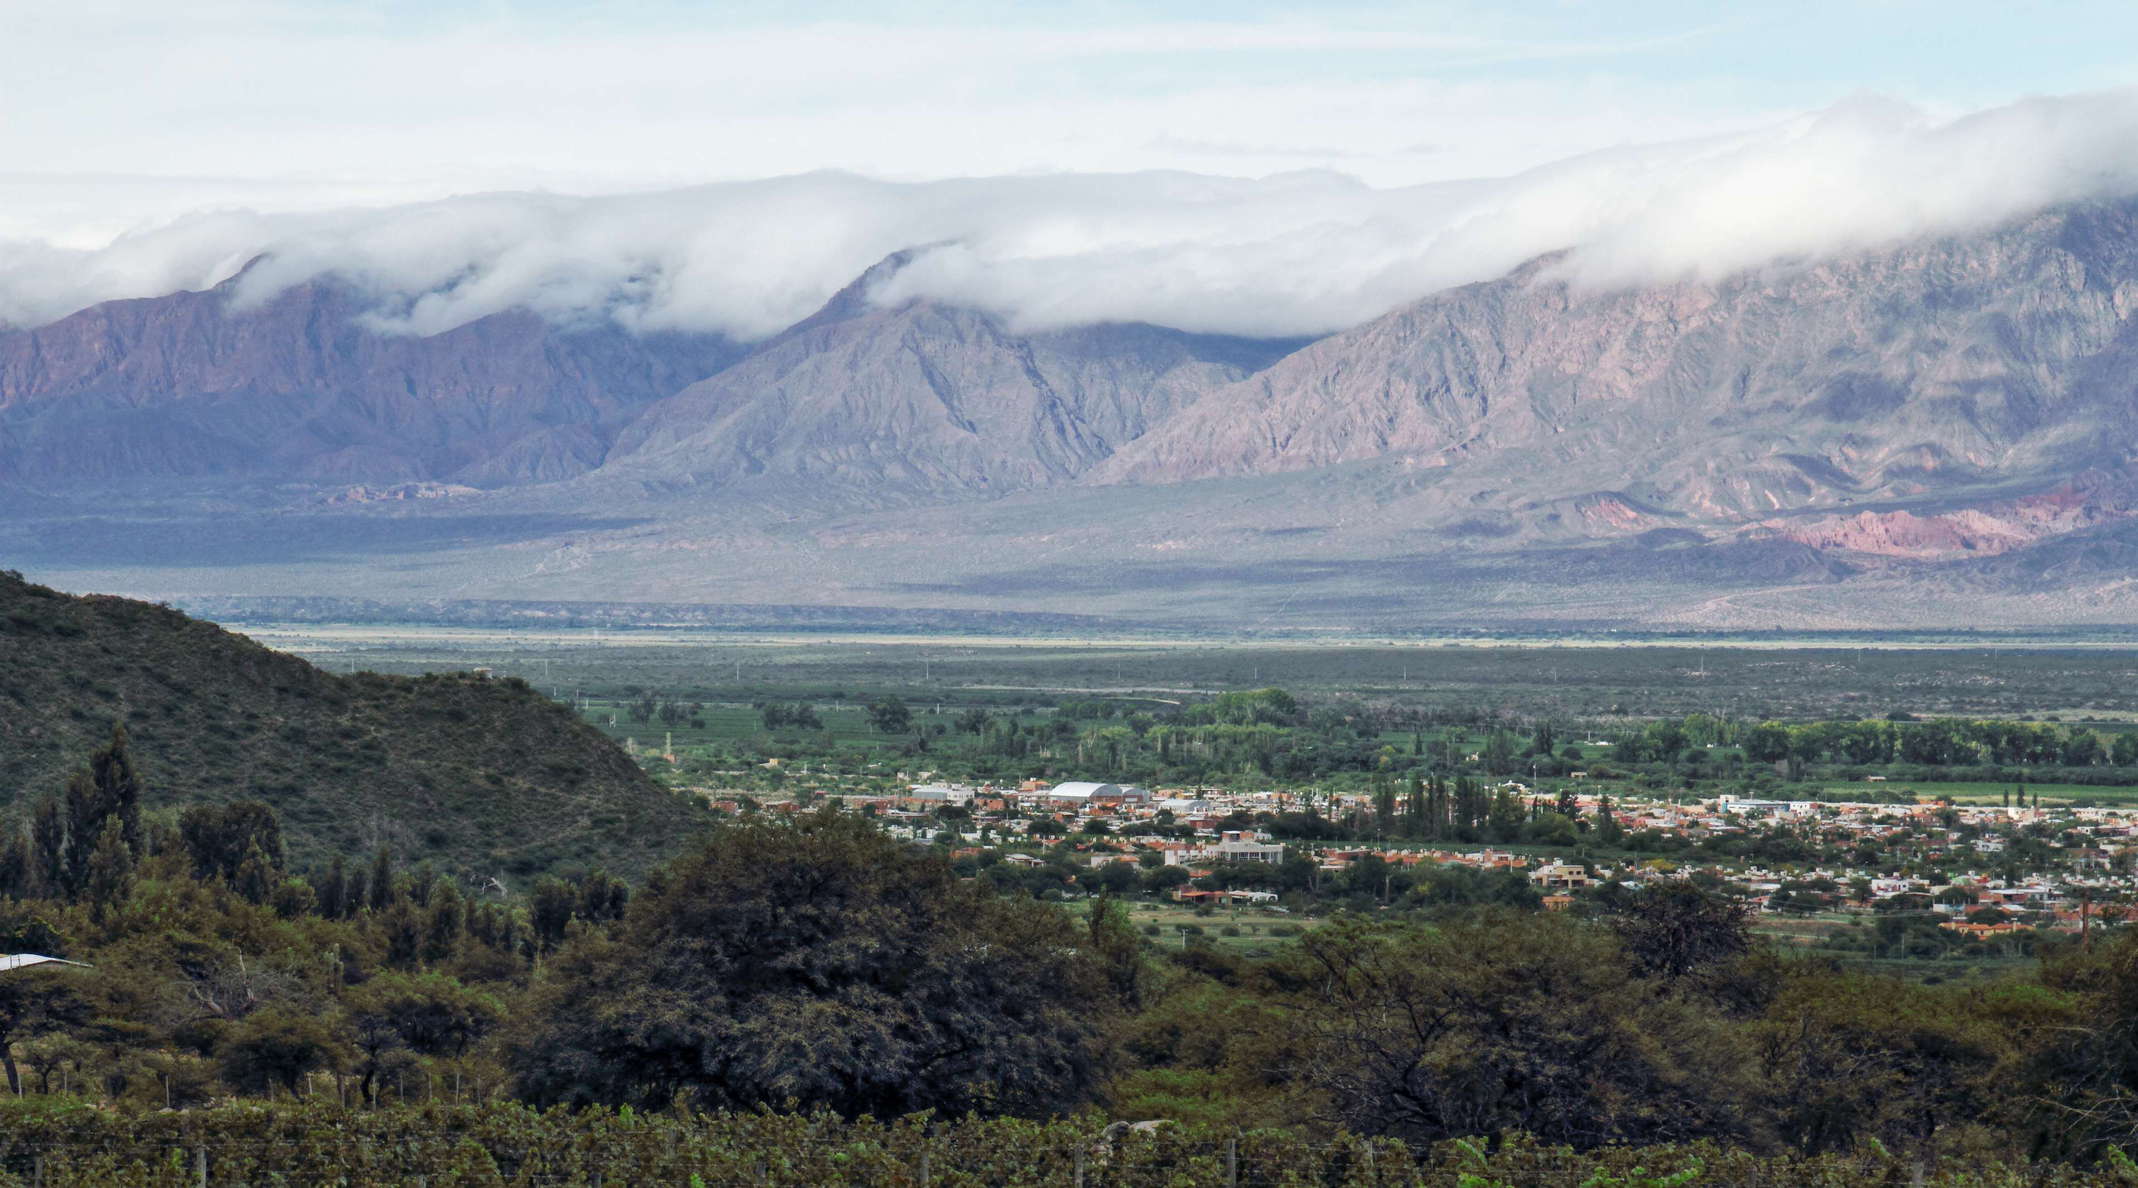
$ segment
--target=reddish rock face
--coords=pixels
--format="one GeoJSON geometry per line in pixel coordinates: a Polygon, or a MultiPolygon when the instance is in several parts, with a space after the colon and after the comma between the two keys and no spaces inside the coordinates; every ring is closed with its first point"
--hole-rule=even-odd
{"type": "Polygon", "coordinates": [[[2138,509],[2138,486],[2128,477],[2088,473],[2048,491],[2007,499],[1992,499],[1973,506],[1859,512],[1852,515],[1801,516],[1765,521],[1759,526],[1779,537],[1820,548],[1871,555],[1935,561],[2003,555],[2051,538],[2129,519],[2138,509]]]}
{"type": "Polygon", "coordinates": [[[445,480],[491,486],[563,478],[599,465],[616,431],[637,409],[719,369],[740,352],[732,341],[704,335],[634,336],[612,325],[561,328],[523,311],[500,313],[428,338],[369,329],[362,296],[330,281],[295,287],[252,309],[233,304],[233,287],[99,305],[43,327],[0,334],[0,482],[44,489],[115,480],[227,478],[330,482],[445,480]]]}

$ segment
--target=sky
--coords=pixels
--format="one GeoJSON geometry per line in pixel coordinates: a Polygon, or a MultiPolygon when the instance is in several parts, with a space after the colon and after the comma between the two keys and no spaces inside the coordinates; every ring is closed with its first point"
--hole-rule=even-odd
{"type": "Polygon", "coordinates": [[[29,324],[93,301],[221,280],[262,251],[366,276],[411,328],[437,327],[506,301],[613,310],[627,281],[670,291],[624,296],[625,317],[759,334],[915,235],[964,241],[917,276],[1039,323],[1116,312],[1262,332],[1327,329],[1431,285],[1479,278],[1537,251],[1594,242],[1601,274],[1733,267],[1767,252],[1847,246],[1917,225],[1934,231],[2123,181],[2130,86],[2138,85],[2138,5],[1814,0],[1777,4],[1539,2],[1283,6],[1252,3],[864,4],[315,0],[311,3],[0,0],[0,323],[29,324]],[[1741,200],[1776,181],[1790,198],[1828,204],[1836,189],[1898,185],[1892,197],[1820,212],[1809,240],[1784,202],[1741,200]],[[1936,131],[2014,110],[1982,143],[2021,156],[2015,183],[1936,131]],[[1164,299],[1113,308],[1106,293],[1160,265],[1188,278],[1164,299]],[[483,290],[416,310],[416,287],[473,270],[483,290]],[[1991,194],[1962,204],[1932,191],[1954,161],[1991,194]],[[723,267],[738,297],[673,292],[691,266],[702,290],[723,267]],[[842,176],[764,188],[728,185],[829,170],[842,176]],[[546,255],[512,236],[580,242],[546,255]],[[766,261],[752,241],[776,232],[782,259],[766,261]],[[1690,221],[1677,246],[1657,219],[1690,221]],[[1151,181],[1151,170],[1209,179],[1151,181]],[[1451,226],[1482,233],[1452,246],[1451,226]],[[1920,167],[1898,177],[1892,154],[1920,167]]]}

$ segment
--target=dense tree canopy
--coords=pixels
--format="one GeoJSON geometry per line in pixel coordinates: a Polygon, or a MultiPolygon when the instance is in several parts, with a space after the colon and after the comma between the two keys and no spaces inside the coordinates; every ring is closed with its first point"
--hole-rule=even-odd
{"type": "Polygon", "coordinates": [[[1300,944],[1301,979],[1310,987],[1297,1023],[1311,1037],[1298,1071],[1326,1092],[1335,1119],[1358,1131],[1425,1141],[1517,1130],[1576,1145],[1735,1136],[1747,1117],[1726,1104],[1742,1074],[1730,1041],[1709,1013],[1656,991],[1631,973],[1605,934],[1555,916],[1493,913],[1432,929],[1347,923],[1312,932],[1300,944]]]}
{"type": "Polygon", "coordinates": [[[1070,1108],[1089,1095],[1098,1073],[1093,1045],[1110,987],[1100,963],[1054,909],[959,882],[940,858],[888,838],[864,819],[827,810],[792,824],[754,820],[727,826],[698,851],[656,875],[612,935],[583,937],[559,954],[534,1012],[534,1033],[518,1049],[514,1064],[524,1091],[539,1101],[664,1104],[679,1094],[706,1108],[799,1102],[885,1116],[922,1109],[1044,1113],[1070,1108]]]}

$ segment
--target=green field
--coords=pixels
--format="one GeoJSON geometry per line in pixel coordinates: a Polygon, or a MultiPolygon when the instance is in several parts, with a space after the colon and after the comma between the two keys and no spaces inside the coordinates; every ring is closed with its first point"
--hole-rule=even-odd
{"type": "Polygon", "coordinates": [[[749,703],[768,698],[863,703],[878,692],[896,691],[913,703],[1048,705],[1068,694],[1131,697],[1161,702],[1273,685],[1308,694],[1344,694],[1441,710],[1485,710],[1518,718],[1541,715],[1603,720],[1707,713],[1744,719],[1876,715],[1899,709],[1921,715],[2028,716],[2129,723],[2138,713],[2138,656],[2118,647],[2003,647],[1924,649],[1838,643],[1826,646],[1561,646],[1363,641],[1353,644],[1155,641],[1134,643],[849,637],[805,639],[717,632],[461,631],[414,626],[361,628],[241,624],[269,645],[298,653],[334,670],[421,671],[482,666],[523,678],[563,699],[648,688],[692,700],[749,703]]]}
{"type": "MultiPolygon", "coordinates": [[[[1319,919],[1258,906],[1232,906],[1213,908],[1208,915],[1198,913],[1194,908],[1171,902],[1138,901],[1127,903],[1131,922],[1147,943],[1164,948],[1181,948],[1191,943],[1206,942],[1246,954],[1266,953],[1295,941],[1297,934],[1319,923],[1319,919]],[[1155,936],[1148,931],[1153,926],[1159,930],[1155,936]],[[1199,934],[1186,930],[1200,928],[1199,934]]],[[[1081,916],[1089,910],[1089,902],[1072,903],[1070,909],[1081,916]]]]}
{"type": "MultiPolygon", "coordinates": [[[[1978,805],[1999,805],[2015,785],[2010,783],[1955,781],[1914,781],[1892,780],[1885,783],[1849,782],[1824,782],[1817,787],[1835,796],[1863,795],[1875,791],[1894,791],[1911,792],[1924,802],[1948,797],[1957,804],[1978,805]]],[[[2025,788],[2029,799],[2038,794],[2045,805],[2089,800],[2103,806],[2138,806],[2138,787],[2028,783],[2025,788]]]]}

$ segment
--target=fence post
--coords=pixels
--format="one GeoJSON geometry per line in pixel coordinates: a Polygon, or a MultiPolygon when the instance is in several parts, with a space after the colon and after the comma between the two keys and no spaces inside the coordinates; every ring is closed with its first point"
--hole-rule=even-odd
{"type": "Polygon", "coordinates": [[[196,1147],[195,1152],[194,1167],[196,1188],[207,1188],[209,1181],[209,1170],[207,1148],[203,1145],[196,1147]]]}
{"type": "Polygon", "coordinates": [[[926,1140],[924,1139],[919,1158],[918,1173],[918,1180],[919,1188],[928,1188],[931,1182],[931,1153],[926,1140]]]}
{"type": "Polygon", "coordinates": [[[1086,1182],[1086,1153],[1080,1141],[1075,1150],[1074,1165],[1074,1188],[1085,1188],[1086,1182]]]}
{"type": "Polygon", "coordinates": [[[34,1155],[32,1161],[32,1180],[33,1188],[44,1188],[44,1157],[41,1152],[34,1155]]]}
{"type": "Polygon", "coordinates": [[[1225,1164],[1226,1188],[1237,1188],[1238,1181],[1237,1136],[1227,1138],[1225,1164]]]}

